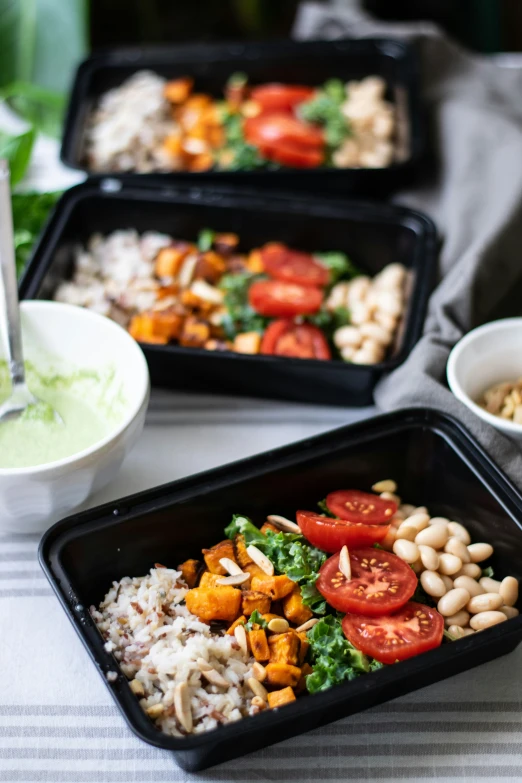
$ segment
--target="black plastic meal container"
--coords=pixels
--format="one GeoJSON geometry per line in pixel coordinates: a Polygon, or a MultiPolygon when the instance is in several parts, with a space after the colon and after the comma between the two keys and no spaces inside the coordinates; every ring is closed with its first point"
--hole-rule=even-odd
{"type": "Polygon", "coordinates": [[[370,366],[348,364],[341,361],[324,361],[209,351],[172,345],[143,345],[154,385],[171,388],[208,391],[338,405],[365,405],[371,403],[374,386],[383,373],[391,370],[404,361],[420,336],[436,264],[436,231],[430,219],[418,212],[392,205],[362,203],[275,193],[217,189],[210,186],[187,188],[171,185],[145,187],[110,179],[91,182],[72,189],[64,194],[38,243],[20,284],[20,294],[23,299],[52,298],[57,284],[71,275],[73,250],[79,243],[85,243],[93,232],[107,233],[119,229],[155,230],[172,234],[178,238],[195,240],[200,229],[207,227],[220,231],[237,231],[246,250],[273,240],[282,241],[300,249],[314,251],[340,250],[348,253],[357,266],[373,276],[390,262],[401,262],[412,271],[411,296],[397,349],[385,362],[370,366]]]}
{"type": "Polygon", "coordinates": [[[80,65],[73,85],[64,130],[60,159],[68,166],[93,173],[87,169],[84,154],[85,129],[89,114],[103,93],[120,84],[137,71],[144,69],[151,70],[169,79],[187,75],[195,77],[195,89],[219,97],[229,76],[238,71],[246,73],[253,84],[271,81],[295,82],[315,86],[335,77],[346,81],[372,75],[382,76],[388,84],[387,98],[395,104],[398,120],[398,139],[402,158],[389,167],[381,169],[284,169],[273,171],[241,172],[172,173],[159,175],[127,174],[132,178],[154,177],[184,179],[191,184],[203,179],[215,183],[231,182],[246,185],[307,189],[314,193],[338,191],[363,195],[381,196],[404,185],[421,164],[424,136],[416,54],[410,45],[396,40],[368,38],[332,41],[278,41],[262,43],[232,43],[179,45],[159,48],[110,50],[91,56],[80,65]]]}
{"type": "Polygon", "coordinates": [[[247,514],[260,526],[269,512],[293,516],[297,508],[312,508],[329,491],[343,487],[367,489],[378,479],[395,478],[402,496],[410,503],[428,506],[433,515],[443,515],[466,524],[474,540],[491,542],[495,548],[491,563],[497,576],[512,575],[522,580],[522,495],[457,421],[431,409],[412,409],[381,416],[166,485],[72,516],[51,528],[42,539],[39,552],[40,563],[65,610],[131,729],[146,742],[174,752],[177,761],[185,770],[198,770],[242,755],[360,711],[435,682],[512,651],[522,638],[522,616],[410,659],[315,695],[304,695],[290,705],[204,733],[176,739],[159,732],[140,707],[115,659],[107,651],[87,608],[100,602],[115,579],[145,574],[157,560],[172,568],[188,557],[199,557],[201,548],[220,541],[233,513],[247,514]],[[116,673],[114,681],[106,675],[116,673]]]}

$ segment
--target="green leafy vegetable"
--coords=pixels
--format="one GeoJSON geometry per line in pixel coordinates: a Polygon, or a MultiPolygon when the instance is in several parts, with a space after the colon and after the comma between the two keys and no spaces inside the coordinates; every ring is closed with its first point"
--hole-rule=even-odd
{"type": "Polygon", "coordinates": [[[222,324],[228,339],[233,339],[238,333],[252,331],[262,334],[266,328],[268,320],[254,311],[248,303],[248,291],[251,284],[258,279],[262,279],[263,276],[245,272],[226,275],[221,279],[219,286],[225,295],[223,304],[227,312],[222,324]]]}
{"type": "Polygon", "coordinates": [[[443,634],[443,638],[449,641],[456,641],[457,637],[453,636],[447,629],[444,629],[443,634]]]}
{"type": "Polygon", "coordinates": [[[234,538],[238,533],[243,535],[247,546],[253,544],[261,550],[269,559],[273,563],[275,571],[280,574],[285,574],[291,579],[300,585],[303,603],[309,607],[317,614],[324,614],[326,610],[326,602],[315,586],[316,579],[320,568],[327,558],[326,553],[310,545],[302,535],[290,533],[276,532],[269,530],[264,534],[259,531],[248,518],[240,515],[235,515],[232,521],[225,530],[225,535],[230,538],[234,538]]]}
{"type": "Polygon", "coordinates": [[[205,252],[209,251],[212,247],[216,234],[216,232],[210,229],[205,228],[199,232],[197,242],[198,248],[201,252],[205,252]]]}
{"type": "Polygon", "coordinates": [[[11,178],[11,186],[16,185],[23,177],[28,166],[35,138],[35,131],[33,127],[28,130],[18,135],[12,135],[0,130],[0,158],[6,158],[9,163],[11,178]]]}
{"type": "Polygon", "coordinates": [[[328,508],[326,503],[326,499],[323,500],[318,502],[317,506],[318,505],[322,512],[322,513],[331,518],[337,518],[336,515],[331,512],[328,508]]]}
{"type": "Polygon", "coordinates": [[[494,574],[494,570],[490,565],[489,567],[482,569],[482,573],[481,575],[482,577],[486,577],[493,578],[494,574]]]}
{"type": "Polygon", "coordinates": [[[248,82],[248,77],[246,73],[242,72],[235,72],[230,75],[226,83],[226,88],[230,88],[245,87],[248,82]]]}
{"type": "Polygon", "coordinates": [[[217,153],[217,166],[229,170],[252,170],[264,168],[277,168],[277,165],[261,157],[259,150],[253,145],[246,142],[243,132],[243,119],[240,114],[230,113],[226,107],[221,109],[221,119],[226,140],[224,148],[217,153]]]}
{"type": "Polygon", "coordinates": [[[246,630],[253,630],[253,626],[256,624],[265,629],[268,625],[267,621],[265,621],[263,617],[257,609],[255,609],[250,616],[249,621],[245,625],[246,630]]]}
{"type": "Polygon", "coordinates": [[[341,109],[343,103],[346,98],[344,87],[338,80],[331,80],[325,84],[311,100],[299,105],[299,115],[306,121],[321,124],[324,128],[324,134],[326,143],[331,151],[336,148],[352,133],[349,122],[344,116],[341,109]]]}
{"type": "Polygon", "coordinates": [[[348,256],[344,253],[336,251],[326,252],[313,253],[314,257],[320,261],[325,266],[329,268],[331,284],[335,283],[341,279],[351,279],[356,276],[361,274],[361,271],[356,267],[348,256]]]}
{"type": "Polygon", "coordinates": [[[314,693],[325,690],[340,683],[352,680],[361,674],[383,667],[380,663],[370,659],[354,647],[346,638],[343,633],[340,620],[337,616],[329,615],[320,620],[308,631],[307,636],[310,643],[309,655],[314,671],[306,677],[307,688],[310,693],[314,693]]]}
{"type": "Polygon", "coordinates": [[[339,104],[343,103],[346,99],[346,91],[344,83],[339,79],[330,79],[324,84],[323,89],[325,93],[328,97],[334,101],[339,104]]]}
{"type": "Polygon", "coordinates": [[[15,252],[18,276],[22,272],[27,262],[34,244],[51,210],[61,196],[60,192],[52,193],[18,193],[12,194],[15,252]]]}

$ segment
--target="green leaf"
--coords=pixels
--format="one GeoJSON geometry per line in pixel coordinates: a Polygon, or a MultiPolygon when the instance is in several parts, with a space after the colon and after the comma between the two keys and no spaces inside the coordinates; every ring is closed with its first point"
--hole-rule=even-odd
{"type": "Polygon", "coordinates": [[[328,508],[326,503],[326,499],[319,501],[317,505],[318,505],[324,515],[331,518],[337,518],[336,515],[331,512],[328,508]]]}
{"type": "Polygon", "coordinates": [[[209,251],[212,247],[216,234],[213,230],[204,228],[200,231],[198,237],[197,242],[198,248],[201,252],[205,252],[209,251]]]}
{"type": "Polygon", "coordinates": [[[0,90],[0,99],[4,99],[17,114],[25,119],[42,132],[50,136],[58,137],[60,136],[65,105],[65,97],[58,93],[42,88],[37,85],[18,81],[10,84],[0,90]]]}
{"type": "Polygon", "coordinates": [[[244,627],[248,630],[253,630],[253,626],[256,624],[260,626],[260,628],[267,628],[268,624],[263,617],[259,611],[255,609],[250,616],[249,620],[244,627]]]}
{"type": "Polygon", "coordinates": [[[254,331],[262,334],[266,328],[268,320],[254,311],[248,303],[248,291],[252,283],[256,280],[263,279],[263,275],[255,275],[249,272],[226,275],[221,279],[219,286],[225,295],[223,303],[227,313],[222,323],[227,338],[233,340],[238,333],[254,331]]]}
{"type": "Polygon", "coordinates": [[[264,543],[265,537],[255,525],[251,521],[248,517],[241,515],[233,515],[232,521],[225,529],[225,534],[229,539],[234,539],[236,535],[240,534],[244,536],[246,545],[254,544],[258,545],[259,542],[264,543]]]}
{"type": "Polygon", "coordinates": [[[329,269],[330,273],[330,283],[333,284],[342,278],[345,279],[350,279],[361,274],[361,272],[346,254],[339,251],[332,251],[330,252],[321,252],[313,254],[316,259],[329,269]]]}
{"type": "Polygon", "coordinates": [[[493,578],[494,576],[494,570],[490,565],[489,567],[482,569],[482,573],[481,575],[482,577],[486,577],[493,578]]]}
{"type": "Polygon", "coordinates": [[[88,8],[87,0],[11,0],[0,0],[0,86],[16,81],[34,82],[48,89],[64,92],[68,89],[74,68],[87,52],[88,8]]]}
{"type": "Polygon", "coordinates": [[[28,130],[18,135],[12,135],[0,130],[0,158],[6,158],[9,162],[11,178],[11,186],[15,185],[23,178],[28,166],[36,134],[33,127],[28,130]]]}

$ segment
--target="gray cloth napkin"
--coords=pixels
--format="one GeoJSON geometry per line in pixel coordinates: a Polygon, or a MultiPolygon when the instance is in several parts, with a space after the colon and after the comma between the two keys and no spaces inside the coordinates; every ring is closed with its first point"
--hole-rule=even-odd
{"type": "Polygon", "coordinates": [[[522,457],[518,448],[509,440],[479,419],[452,395],[446,384],[446,362],[451,348],[468,330],[489,321],[522,313],[522,68],[499,67],[492,59],[468,53],[449,40],[432,24],[382,24],[358,10],[304,2],[296,21],[294,36],[298,38],[329,38],[381,36],[407,38],[414,42],[420,54],[424,100],[427,108],[430,141],[436,155],[435,180],[398,195],[396,201],[427,212],[436,222],[442,242],[439,266],[439,282],[431,298],[423,336],[405,363],[378,385],[375,396],[378,406],[386,410],[412,405],[437,407],[456,417],[468,428],[518,485],[522,487],[522,457]]]}

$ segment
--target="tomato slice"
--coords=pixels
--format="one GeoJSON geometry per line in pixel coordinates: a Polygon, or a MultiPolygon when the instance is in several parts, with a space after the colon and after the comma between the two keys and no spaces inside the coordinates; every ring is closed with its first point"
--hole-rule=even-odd
{"type": "Polygon", "coordinates": [[[340,611],[371,616],[378,616],[396,611],[408,601],[416,590],[417,578],[412,568],[397,556],[389,552],[371,547],[364,547],[350,550],[351,579],[347,580],[339,569],[339,553],[332,555],[321,568],[315,585],[331,606],[340,611]]]}
{"type": "Polygon", "coordinates": [[[275,280],[262,280],[253,283],[249,289],[248,295],[250,306],[259,314],[269,317],[288,317],[303,314],[312,314],[318,311],[323,299],[323,292],[317,288],[307,287],[275,280]]]}
{"type": "Polygon", "coordinates": [[[316,91],[315,88],[302,85],[298,85],[277,83],[269,83],[255,87],[251,90],[250,97],[261,106],[263,111],[280,111],[291,110],[296,106],[301,103],[312,98],[316,91]]]}
{"type": "Polygon", "coordinates": [[[324,138],[322,130],[310,124],[303,122],[289,114],[278,112],[263,114],[256,117],[246,119],[244,123],[244,133],[247,141],[252,144],[261,146],[284,142],[288,144],[295,145],[304,150],[309,149],[321,149],[324,145],[324,138]]]}
{"type": "Polygon", "coordinates": [[[330,553],[337,552],[346,544],[348,548],[369,545],[381,541],[386,535],[390,526],[383,524],[367,524],[359,523],[353,524],[345,520],[326,517],[310,511],[297,511],[297,522],[303,533],[310,543],[323,550],[330,553]]]}
{"type": "Polygon", "coordinates": [[[271,322],[264,333],[261,345],[261,353],[273,355],[311,359],[327,360],[331,359],[331,352],[327,341],[322,331],[314,325],[309,323],[297,324],[292,319],[282,319],[271,322]]]}
{"type": "Polygon", "coordinates": [[[356,490],[341,490],[328,494],[326,501],[327,509],[336,516],[353,523],[382,524],[389,522],[397,510],[397,503],[381,498],[377,495],[356,490]]]}
{"type": "Polygon", "coordinates": [[[410,602],[389,616],[373,617],[357,614],[347,614],[342,622],[343,631],[346,637],[357,649],[383,663],[388,664],[407,659],[440,646],[443,637],[444,619],[435,609],[416,602],[410,602]]]}
{"type": "Polygon", "coordinates": [[[316,168],[320,166],[324,163],[324,156],[323,151],[316,148],[307,148],[296,145],[294,142],[278,141],[271,143],[264,143],[257,145],[260,152],[266,159],[276,162],[284,166],[299,168],[316,168]]]}
{"type": "Polygon", "coordinates": [[[271,276],[277,279],[301,285],[322,287],[327,285],[330,277],[329,270],[309,253],[293,250],[281,243],[270,243],[261,248],[261,257],[265,271],[271,276]]]}

